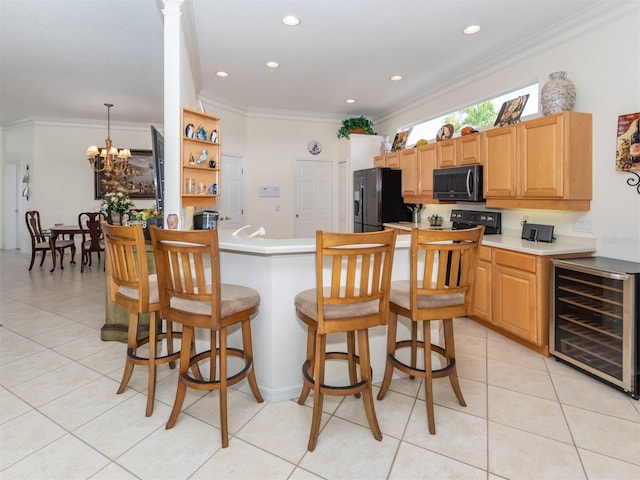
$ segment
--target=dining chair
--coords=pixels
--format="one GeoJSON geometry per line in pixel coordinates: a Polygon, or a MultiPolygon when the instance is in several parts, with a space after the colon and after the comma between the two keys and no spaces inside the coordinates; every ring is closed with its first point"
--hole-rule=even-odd
{"type": "Polygon", "coordinates": [[[256,290],[239,285],[223,284],[220,277],[220,262],[217,229],[190,231],[164,230],[152,225],[150,229],[157,270],[159,297],[162,318],[182,324],[182,339],[178,382],[175,400],[166,428],[170,429],[175,425],[184,401],[187,387],[199,390],[219,390],[219,396],[222,448],[228,447],[227,389],[246,378],[257,403],[263,402],[255,376],[251,328],[251,317],[257,313],[260,297],[256,290]],[[208,344],[205,350],[199,352],[193,346],[195,328],[208,330],[208,344]],[[240,325],[242,347],[228,347],[228,328],[240,325]],[[205,368],[200,365],[208,365],[208,377],[202,373],[205,368]],[[240,361],[228,362],[229,357],[234,357],[240,361]],[[193,372],[189,376],[190,366],[193,372]]]}
{"type": "MultiPolygon", "coordinates": [[[[25,219],[30,236],[31,242],[31,258],[29,267],[29,271],[31,271],[35,260],[36,254],[41,251],[41,259],[40,266],[42,266],[46,256],[46,252],[51,250],[49,241],[48,232],[43,231],[41,227],[40,215],[39,211],[32,210],[25,213],[25,219]]],[[[63,266],[64,250],[68,248],[71,250],[72,260],[75,253],[76,247],[74,241],[70,239],[60,238],[56,239],[55,250],[51,255],[55,255],[57,251],[60,255],[60,265],[63,266]]]]}
{"type": "Polygon", "coordinates": [[[316,288],[306,290],[297,294],[294,300],[297,316],[307,327],[306,359],[302,367],[303,387],[298,402],[302,406],[313,390],[313,414],[307,450],[312,451],[316,448],[321,422],[324,395],[339,396],[357,395],[362,397],[369,425],[376,440],[381,440],[382,436],[373,405],[368,329],[386,324],[388,319],[391,274],[397,231],[393,230],[367,233],[335,233],[316,231],[316,288]],[[349,380],[348,385],[329,385],[325,378],[325,364],[327,360],[346,360],[349,380]],[[327,336],[336,333],[346,333],[346,352],[326,352],[327,336]]]}
{"type": "Polygon", "coordinates": [[[103,212],[81,212],[78,217],[78,222],[79,226],[82,231],[81,256],[82,262],[81,269],[81,273],[84,272],[85,266],[92,266],[92,253],[97,253],[99,263],[101,259],[100,255],[105,249],[101,225],[101,222],[108,220],[107,215],[103,212]]]}
{"type": "Polygon", "coordinates": [[[460,405],[466,406],[457,375],[453,327],[453,318],[471,314],[473,309],[473,299],[479,249],[484,231],[484,226],[464,230],[424,230],[413,228],[411,234],[410,267],[410,280],[392,281],[389,306],[390,314],[387,335],[387,354],[384,378],[377,398],[382,401],[389,388],[395,368],[411,377],[424,378],[426,405],[429,433],[435,434],[434,404],[432,378],[448,377],[460,405]],[[410,339],[397,341],[398,315],[410,319],[410,339]],[[431,344],[431,321],[442,320],[443,337],[440,341],[441,345],[431,344]],[[409,349],[408,362],[397,352],[402,349],[409,349]],[[432,352],[440,358],[439,368],[434,368],[432,352]],[[418,324],[422,325],[422,341],[418,337],[418,324]],[[417,361],[418,350],[422,351],[421,367],[417,361]]]}
{"type": "Polygon", "coordinates": [[[123,393],[130,379],[135,365],[147,366],[148,373],[148,386],[146,410],[146,417],[153,413],[157,366],[168,363],[170,368],[174,368],[180,352],[174,350],[174,339],[181,336],[181,332],[174,332],[171,320],[166,320],[166,325],[163,329],[162,320],[158,315],[160,309],[157,278],[156,274],[149,274],[145,241],[141,225],[125,226],[114,226],[105,221],[101,223],[108,266],[108,277],[111,301],[120,305],[129,311],[127,350],[127,356],[121,381],[117,393],[123,393]],[[148,336],[139,339],[139,315],[149,313],[148,336]],[[148,348],[148,355],[144,355],[139,349],[146,344],[148,348]],[[164,340],[164,347],[158,348],[158,343],[164,340]]]}

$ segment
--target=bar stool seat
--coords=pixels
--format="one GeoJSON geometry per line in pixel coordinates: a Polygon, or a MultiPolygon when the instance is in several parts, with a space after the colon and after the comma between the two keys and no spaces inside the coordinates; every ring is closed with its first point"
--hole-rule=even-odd
{"type": "Polygon", "coordinates": [[[175,425],[182,408],[187,387],[199,390],[219,391],[221,433],[222,447],[226,448],[229,444],[227,414],[227,389],[246,378],[257,403],[263,403],[254,371],[251,326],[251,317],[256,314],[260,301],[259,293],[255,290],[244,286],[221,283],[217,229],[190,231],[165,230],[152,226],[150,230],[158,275],[158,290],[162,317],[182,325],[182,337],[178,383],[175,400],[166,428],[170,429],[175,425]],[[227,328],[240,324],[242,348],[227,347],[227,328]],[[195,328],[206,329],[209,334],[209,345],[204,351],[196,352],[195,328]],[[233,372],[229,372],[228,364],[229,356],[240,359],[233,372]],[[202,374],[200,364],[208,362],[208,376],[202,374]],[[190,367],[194,375],[188,374],[190,367]]]}
{"type": "Polygon", "coordinates": [[[123,226],[113,226],[102,220],[101,225],[107,259],[109,276],[111,301],[124,307],[129,311],[127,357],[121,382],[117,392],[119,394],[125,391],[136,364],[146,366],[148,370],[148,385],[146,417],[153,413],[157,366],[168,363],[171,369],[175,368],[175,361],[179,358],[180,352],[174,350],[173,340],[181,337],[181,332],[174,332],[172,322],[168,320],[164,329],[162,320],[158,315],[160,308],[156,273],[149,275],[144,235],[141,225],[123,226]],[[139,329],[139,314],[150,314],[148,337],[138,339],[139,329]],[[167,354],[162,354],[158,347],[158,342],[164,342],[167,354]],[[148,345],[148,355],[143,355],[138,351],[144,345],[148,345]]]}
{"type": "Polygon", "coordinates": [[[433,378],[448,377],[460,405],[466,406],[457,375],[453,327],[453,318],[472,313],[474,288],[479,248],[485,227],[480,226],[472,229],[452,231],[420,230],[415,227],[412,231],[410,261],[410,279],[391,282],[390,312],[387,336],[387,357],[383,381],[377,398],[382,401],[389,388],[395,368],[413,378],[424,378],[426,405],[429,433],[435,434],[434,402],[432,382],[433,378]],[[398,315],[408,318],[410,322],[410,339],[397,340],[398,315]],[[441,320],[443,334],[442,345],[433,344],[431,338],[431,321],[441,320]],[[401,349],[409,349],[409,363],[404,362],[396,352],[401,349]],[[432,352],[440,357],[440,368],[433,368],[432,352]],[[418,349],[422,352],[423,369],[417,363],[418,349]],[[422,341],[418,337],[418,325],[422,326],[422,341]]]}
{"type": "Polygon", "coordinates": [[[396,237],[396,230],[365,233],[338,233],[316,232],[316,288],[303,291],[297,294],[294,300],[297,317],[307,325],[306,359],[302,366],[303,386],[298,402],[302,406],[312,389],[314,393],[312,423],[307,449],[312,452],[316,447],[319,433],[324,395],[341,396],[355,395],[362,397],[367,418],[375,440],[381,440],[382,436],[373,405],[368,328],[386,324],[389,313],[389,296],[391,273],[396,237]],[[325,383],[325,364],[327,360],[342,360],[347,362],[349,385],[330,385],[325,383]],[[327,335],[333,333],[346,333],[346,352],[326,352],[327,335]]]}

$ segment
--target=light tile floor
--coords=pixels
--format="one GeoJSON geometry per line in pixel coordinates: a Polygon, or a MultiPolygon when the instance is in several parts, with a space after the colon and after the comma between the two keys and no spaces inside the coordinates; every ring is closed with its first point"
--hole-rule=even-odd
{"type": "Polygon", "coordinates": [[[124,362],[125,344],[99,340],[99,330],[104,322],[104,273],[96,264],[80,275],[80,265],[67,265],[64,271],[48,272],[50,261],[28,273],[28,257],[12,251],[0,252],[0,478],[8,479],[292,479],[463,479],[640,479],[640,403],[620,392],[550,358],[540,356],[466,319],[457,319],[455,328],[461,386],[469,406],[460,408],[446,379],[435,380],[436,436],[427,434],[423,390],[418,381],[394,380],[389,395],[375,404],[384,440],[373,440],[359,399],[325,400],[325,418],[316,451],[306,451],[312,409],[292,401],[257,404],[251,396],[234,389],[230,394],[230,447],[221,449],[216,394],[188,394],[184,410],[173,430],[164,429],[173,400],[175,375],[166,365],[160,368],[154,414],[144,417],[146,374],[138,366],[129,387],[122,395],[115,395],[124,362]]]}

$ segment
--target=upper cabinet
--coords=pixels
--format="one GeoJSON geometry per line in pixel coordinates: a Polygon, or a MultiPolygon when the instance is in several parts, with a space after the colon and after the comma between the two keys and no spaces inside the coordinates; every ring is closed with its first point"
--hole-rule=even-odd
{"type": "Polygon", "coordinates": [[[592,194],[592,114],[564,112],[559,114],[534,119],[517,125],[490,130],[482,133],[484,141],[482,151],[483,156],[485,196],[487,207],[500,208],[529,208],[575,210],[589,210],[592,194]]]}
{"type": "Polygon", "coordinates": [[[216,199],[220,192],[220,119],[191,109],[182,108],[181,160],[181,197],[183,206],[212,206],[216,204],[216,199]]]}
{"type": "Polygon", "coordinates": [[[444,140],[436,143],[437,147],[438,162],[437,164],[438,168],[443,168],[456,166],[456,149],[458,138],[454,139],[444,140]]]}
{"type": "Polygon", "coordinates": [[[432,203],[439,203],[439,201],[433,198],[433,170],[437,168],[438,150],[438,145],[433,143],[401,151],[400,159],[400,165],[402,172],[402,193],[405,203],[413,203],[417,204],[432,203]]]}
{"type": "Polygon", "coordinates": [[[392,152],[384,154],[384,166],[390,168],[395,169],[399,169],[400,167],[400,151],[395,151],[397,152],[392,152]]]}
{"type": "Polygon", "coordinates": [[[465,165],[478,164],[482,163],[481,158],[481,151],[482,139],[481,135],[477,133],[465,135],[456,139],[457,143],[456,148],[456,165],[462,166],[465,165]]]}

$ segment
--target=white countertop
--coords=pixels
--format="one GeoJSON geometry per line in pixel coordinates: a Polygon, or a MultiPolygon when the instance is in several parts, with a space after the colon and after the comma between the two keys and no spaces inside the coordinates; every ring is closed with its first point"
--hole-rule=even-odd
{"type": "MultiPolygon", "coordinates": [[[[232,236],[230,231],[218,230],[219,242],[219,247],[220,251],[243,253],[259,255],[283,255],[292,254],[315,253],[316,249],[316,241],[315,237],[294,239],[275,239],[262,237],[232,236]]],[[[408,248],[410,245],[410,236],[406,235],[398,235],[396,243],[396,248],[408,248]]]]}
{"type": "MultiPolygon", "coordinates": [[[[560,235],[551,243],[527,241],[520,238],[521,232],[516,230],[506,230],[500,235],[485,235],[482,243],[486,246],[505,249],[535,255],[559,255],[577,253],[588,253],[596,251],[596,238],[560,235]]],[[[263,255],[280,255],[310,253],[315,253],[315,238],[285,239],[274,239],[261,237],[233,236],[228,232],[221,230],[219,234],[219,246],[221,251],[263,255]]],[[[399,235],[396,244],[396,248],[408,248],[410,244],[410,235],[399,235]]],[[[398,224],[384,224],[387,226],[410,231],[414,224],[402,222],[398,224]]],[[[450,223],[446,221],[442,228],[450,227],[450,223]]],[[[421,228],[430,228],[427,224],[423,227],[421,223],[421,228]]]]}
{"type": "MultiPolygon", "coordinates": [[[[552,243],[540,242],[534,242],[522,239],[520,230],[504,230],[502,234],[498,235],[484,235],[482,244],[486,246],[505,249],[529,254],[540,255],[559,255],[577,253],[588,253],[596,251],[596,239],[589,237],[579,237],[556,234],[556,238],[552,243]]],[[[426,222],[416,224],[409,222],[400,222],[396,223],[385,223],[384,227],[395,228],[400,230],[409,231],[416,226],[422,229],[434,229],[426,222]]],[[[438,229],[451,228],[451,222],[444,221],[442,227],[434,227],[438,229]]]]}

